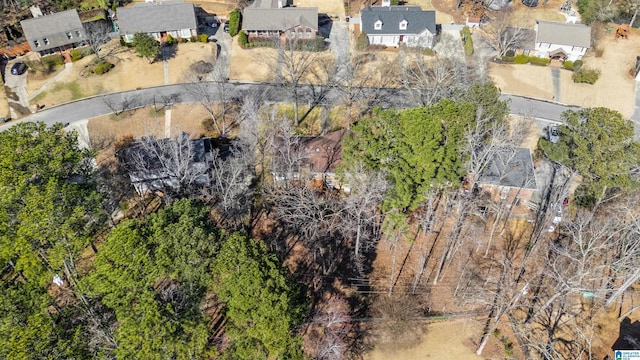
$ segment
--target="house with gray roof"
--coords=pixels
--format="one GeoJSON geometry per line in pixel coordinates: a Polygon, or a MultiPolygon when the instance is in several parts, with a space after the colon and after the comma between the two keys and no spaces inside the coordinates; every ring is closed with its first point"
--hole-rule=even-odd
{"type": "Polygon", "coordinates": [[[534,166],[531,152],[529,148],[516,148],[514,149],[506,149],[495,154],[488,162],[477,179],[477,184],[481,189],[489,194],[496,202],[505,201],[512,203],[526,203],[537,189],[537,185],[534,166]]]}
{"type": "Polygon", "coordinates": [[[255,0],[253,4],[243,10],[242,30],[246,32],[250,40],[257,38],[261,38],[278,37],[283,34],[290,38],[303,39],[314,39],[318,33],[318,9],[315,7],[288,7],[286,0],[255,0]]]}
{"type": "Polygon", "coordinates": [[[583,24],[575,24],[552,22],[537,20],[534,29],[536,33],[535,48],[535,56],[564,61],[566,60],[573,61],[580,60],[587,50],[591,45],[591,28],[583,24]]]}
{"type": "Polygon", "coordinates": [[[193,4],[180,1],[164,1],[162,2],[138,3],[131,7],[121,7],[117,9],[117,23],[120,34],[124,37],[125,41],[132,41],[135,33],[146,33],[161,41],[169,35],[174,38],[190,38],[197,35],[197,21],[193,4]]]}
{"type": "Polygon", "coordinates": [[[129,146],[118,151],[117,156],[129,174],[130,180],[138,194],[143,195],[153,192],[178,192],[195,187],[202,186],[210,183],[211,177],[210,171],[218,151],[214,147],[211,138],[190,139],[187,133],[182,132],[174,138],[158,139],[152,136],[142,138],[129,146]]]}
{"type": "Polygon", "coordinates": [[[393,47],[397,47],[402,44],[409,47],[420,47],[433,48],[436,32],[435,11],[424,11],[418,6],[370,6],[360,10],[361,31],[367,35],[370,45],[381,45],[393,47]]]}
{"type": "Polygon", "coordinates": [[[45,55],[63,51],[85,45],[86,37],[86,33],[77,11],[74,9],[37,17],[21,21],[21,25],[25,36],[32,50],[42,55],[45,55]]]}

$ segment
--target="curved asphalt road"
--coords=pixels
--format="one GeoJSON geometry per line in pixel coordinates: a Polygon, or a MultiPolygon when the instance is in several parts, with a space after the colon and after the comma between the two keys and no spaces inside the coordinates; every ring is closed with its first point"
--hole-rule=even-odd
{"type": "MultiPolygon", "coordinates": [[[[20,122],[29,121],[41,121],[52,126],[55,122],[71,123],[113,113],[156,104],[188,103],[197,101],[192,92],[189,84],[176,84],[123,92],[106,94],[80,100],[45,109],[19,120],[0,125],[0,131],[20,122]]],[[[547,101],[505,94],[500,98],[509,101],[510,110],[512,114],[533,116],[538,119],[556,122],[560,122],[562,113],[566,110],[578,110],[579,107],[567,106],[547,101]]],[[[261,93],[266,102],[291,102],[291,97],[284,87],[277,84],[233,82],[224,83],[226,95],[230,98],[241,99],[253,93],[261,93]]],[[[379,97],[378,105],[384,108],[393,107],[410,107],[418,105],[411,102],[411,98],[403,89],[384,89],[379,97]]],[[[308,86],[301,99],[301,103],[312,102],[312,93],[321,88],[308,86]]],[[[324,98],[324,102],[330,103],[336,100],[341,96],[341,92],[331,88],[324,98]]],[[[220,84],[213,82],[207,83],[209,94],[214,94],[219,91],[220,84]]]]}

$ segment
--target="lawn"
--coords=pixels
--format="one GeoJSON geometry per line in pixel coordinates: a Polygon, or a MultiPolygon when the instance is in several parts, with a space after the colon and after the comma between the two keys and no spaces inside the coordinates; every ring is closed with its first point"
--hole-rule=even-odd
{"type": "MultiPolygon", "coordinates": [[[[118,40],[114,40],[103,48],[103,53],[108,53],[109,49],[116,48],[105,59],[115,65],[113,69],[104,75],[81,75],[83,69],[95,60],[95,56],[88,56],[74,63],[72,69],[61,77],[45,91],[35,98],[31,103],[38,103],[49,107],[77,99],[101,94],[164,85],[164,71],[162,61],[156,61],[151,64],[145,59],[138,57],[132,49],[120,47],[118,40]]],[[[169,84],[184,82],[190,65],[194,62],[200,60],[215,61],[215,44],[211,43],[184,43],[177,46],[176,56],[168,60],[169,78],[169,84]]],[[[36,90],[29,84],[30,93],[36,90]]]]}
{"type": "Polygon", "coordinates": [[[602,35],[598,42],[598,48],[603,49],[602,57],[597,57],[594,51],[589,51],[584,59],[584,67],[601,70],[601,75],[595,85],[573,83],[571,71],[560,69],[560,85],[559,98],[554,99],[551,68],[532,65],[506,65],[490,64],[490,77],[503,92],[507,93],[557,101],[563,103],[585,107],[603,106],[619,111],[625,116],[630,116],[633,112],[635,104],[635,80],[628,72],[635,66],[636,54],[627,49],[640,47],[640,30],[634,29],[628,40],[616,40],[613,35],[602,35]]]}

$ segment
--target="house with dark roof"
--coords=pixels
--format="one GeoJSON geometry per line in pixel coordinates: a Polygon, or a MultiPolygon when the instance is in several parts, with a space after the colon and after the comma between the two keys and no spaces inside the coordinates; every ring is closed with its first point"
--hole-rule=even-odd
{"type": "Polygon", "coordinates": [[[564,61],[566,60],[573,61],[580,60],[587,50],[591,45],[591,28],[583,24],[575,24],[552,22],[537,20],[534,29],[536,33],[535,46],[535,56],[564,61]]]}
{"type": "Polygon", "coordinates": [[[498,152],[488,163],[479,176],[476,183],[481,189],[489,194],[496,202],[505,201],[511,203],[519,204],[528,202],[533,194],[537,189],[537,186],[532,156],[529,148],[517,148],[498,152]]]}
{"type": "Polygon", "coordinates": [[[160,192],[165,193],[169,191],[178,192],[198,186],[202,186],[210,183],[211,177],[210,171],[217,153],[213,146],[211,138],[189,139],[189,134],[181,133],[175,138],[158,139],[152,136],[143,138],[118,151],[118,157],[128,171],[130,180],[138,194],[142,195],[152,192],[160,192]]]}
{"type": "Polygon", "coordinates": [[[269,38],[278,37],[283,34],[290,38],[301,39],[314,39],[318,33],[318,9],[315,7],[291,7],[287,6],[286,0],[255,0],[254,3],[243,10],[242,30],[246,32],[250,40],[257,38],[269,38]]]}
{"type": "Polygon", "coordinates": [[[190,38],[197,35],[197,24],[195,12],[193,4],[180,1],[163,1],[161,2],[138,3],[131,7],[121,7],[117,9],[117,25],[120,33],[126,41],[131,42],[135,33],[146,33],[161,41],[169,35],[174,38],[190,38]]]}
{"type": "Polygon", "coordinates": [[[85,45],[86,37],[86,33],[77,11],[74,9],[37,17],[21,21],[21,25],[25,36],[32,50],[42,55],[45,55],[63,51],[85,45]]]}
{"type": "Polygon", "coordinates": [[[393,47],[397,47],[403,45],[410,47],[420,47],[433,48],[436,32],[435,11],[424,11],[418,6],[368,6],[360,11],[361,31],[367,35],[370,45],[381,45],[393,47]]]}

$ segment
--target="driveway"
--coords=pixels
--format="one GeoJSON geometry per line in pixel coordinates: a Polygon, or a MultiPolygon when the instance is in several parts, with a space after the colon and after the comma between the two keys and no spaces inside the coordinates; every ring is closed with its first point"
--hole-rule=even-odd
{"type": "Polygon", "coordinates": [[[229,70],[231,47],[231,42],[232,40],[228,33],[223,31],[223,23],[221,23],[215,28],[208,26],[204,26],[199,29],[199,33],[203,33],[209,35],[209,41],[215,42],[217,45],[217,57],[214,70],[209,76],[209,80],[214,81],[226,81],[229,77],[229,70]]]}
{"type": "MultiPolygon", "coordinates": [[[[336,61],[336,66],[343,71],[350,60],[350,37],[348,23],[341,21],[332,21],[330,27],[328,40],[329,42],[329,48],[334,54],[336,61]]],[[[340,77],[340,69],[339,71],[338,76],[340,77]]]]}
{"type": "Polygon", "coordinates": [[[214,35],[217,45],[217,59],[215,64],[215,68],[213,74],[219,78],[211,80],[228,80],[229,76],[229,68],[231,52],[231,42],[232,40],[228,33],[221,30],[214,35]]]}
{"type": "Polygon", "coordinates": [[[15,118],[30,114],[31,112],[29,105],[27,87],[27,72],[21,75],[15,75],[11,74],[10,69],[13,63],[8,63],[6,68],[5,77],[5,85],[7,89],[7,96],[10,108],[11,117],[15,118]]]}

